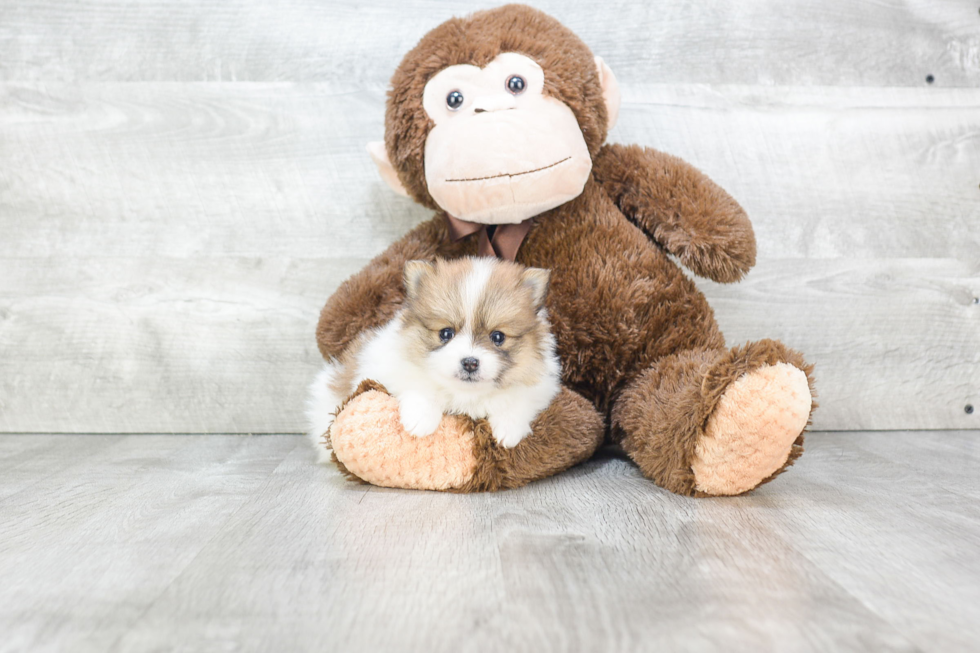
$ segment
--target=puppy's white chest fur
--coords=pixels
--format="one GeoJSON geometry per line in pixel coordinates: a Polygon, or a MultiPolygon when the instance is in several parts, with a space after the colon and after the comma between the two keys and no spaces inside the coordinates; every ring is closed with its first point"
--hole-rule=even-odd
{"type": "Polygon", "coordinates": [[[311,389],[310,411],[311,435],[317,441],[331,424],[333,411],[365,378],[380,382],[398,400],[402,425],[412,436],[423,437],[437,430],[444,414],[460,414],[488,420],[497,443],[512,448],[530,433],[532,420],[549,404],[560,388],[560,367],[543,304],[547,283],[547,273],[487,259],[438,262],[428,270],[406,271],[408,305],[387,324],[363,335],[351,352],[341,362],[328,362],[311,389]]]}

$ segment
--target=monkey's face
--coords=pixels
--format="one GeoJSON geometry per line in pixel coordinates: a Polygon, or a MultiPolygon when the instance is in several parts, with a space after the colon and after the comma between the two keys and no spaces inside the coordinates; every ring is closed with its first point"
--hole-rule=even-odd
{"type": "Polygon", "coordinates": [[[565,203],[581,194],[592,167],[590,153],[575,115],[564,102],[544,94],[545,77],[542,68],[530,58],[516,53],[502,53],[483,68],[472,65],[454,65],[441,70],[426,83],[423,98],[423,109],[434,124],[425,142],[424,171],[429,194],[440,207],[455,217],[485,224],[516,223],[565,203]]]}

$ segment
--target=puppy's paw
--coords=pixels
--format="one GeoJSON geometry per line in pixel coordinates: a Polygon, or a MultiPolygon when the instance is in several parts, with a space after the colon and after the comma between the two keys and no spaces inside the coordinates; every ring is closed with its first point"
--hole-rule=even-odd
{"type": "Polygon", "coordinates": [[[531,433],[531,427],[529,423],[510,420],[498,420],[490,419],[490,424],[493,435],[499,445],[508,449],[516,447],[521,441],[531,433]]]}
{"type": "Polygon", "coordinates": [[[440,408],[426,397],[416,394],[406,394],[399,398],[400,421],[406,432],[415,437],[422,437],[430,435],[438,428],[442,420],[443,414],[440,408]]]}

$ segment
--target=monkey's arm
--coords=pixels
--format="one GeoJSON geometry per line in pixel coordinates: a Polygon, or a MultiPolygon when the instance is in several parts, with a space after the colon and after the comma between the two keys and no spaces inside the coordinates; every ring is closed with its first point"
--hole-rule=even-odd
{"type": "Polygon", "coordinates": [[[696,274],[722,283],[738,281],[755,263],[756,245],[752,226],[744,210],[732,197],[700,171],[679,158],[649,148],[614,144],[604,146],[594,161],[593,171],[596,178],[623,213],[653,239],[696,274]]]}
{"type": "Polygon", "coordinates": [[[357,335],[366,329],[377,327],[389,321],[401,306],[404,297],[403,274],[405,262],[409,260],[430,260],[438,254],[444,255],[440,246],[447,241],[447,230],[442,219],[437,217],[420,224],[374,259],[362,270],[343,282],[326,303],[321,312],[316,332],[317,343],[321,354],[327,359],[336,359],[357,335]]]}

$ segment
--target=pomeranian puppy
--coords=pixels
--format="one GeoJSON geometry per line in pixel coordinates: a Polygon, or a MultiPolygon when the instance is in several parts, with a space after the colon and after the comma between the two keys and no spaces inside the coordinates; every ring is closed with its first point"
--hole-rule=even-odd
{"type": "Polygon", "coordinates": [[[311,437],[316,444],[332,423],[335,410],[366,378],[381,383],[399,401],[401,423],[408,433],[419,438],[437,430],[444,413],[467,415],[475,419],[486,418],[499,445],[511,449],[530,433],[532,421],[552,400],[560,388],[560,366],[545,307],[550,272],[492,258],[465,258],[452,260],[409,261],[404,268],[405,305],[388,324],[362,334],[337,362],[328,362],[311,386],[308,415],[311,437]]]}

